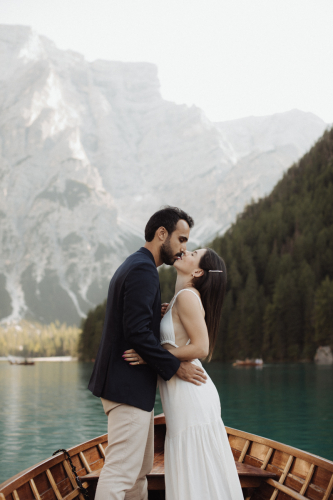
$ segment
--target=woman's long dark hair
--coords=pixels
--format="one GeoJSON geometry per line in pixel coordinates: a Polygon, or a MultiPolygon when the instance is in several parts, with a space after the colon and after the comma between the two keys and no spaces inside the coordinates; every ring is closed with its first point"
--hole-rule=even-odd
{"type": "Polygon", "coordinates": [[[199,267],[205,272],[202,276],[193,278],[192,284],[199,292],[201,296],[201,300],[205,311],[205,319],[208,331],[209,339],[209,352],[207,360],[210,361],[216,344],[222,309],[226,290],[227,276],[226,266],[223,260],[214,250],[207,248],[200,260],[199,267]],[[208,272],[211,270],[217,270],[223,272],[208,272]]]}

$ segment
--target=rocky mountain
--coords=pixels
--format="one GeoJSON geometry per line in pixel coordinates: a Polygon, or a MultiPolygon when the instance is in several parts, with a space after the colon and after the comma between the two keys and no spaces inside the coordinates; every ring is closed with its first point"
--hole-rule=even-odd
{"type": "Polygon", "coordinates": [[[323,132],[327,124],[314,115],[296,110],[267,117],[254,117],[215,124],[209,121],[200,109],[165,101],[160,94],[156,67],[148,63],[127,63],[104,61],[87,62],[82,55],[69,51],[61,51],[49,40],[26,27],[2,25],[0,31],[0,316],[7,321],[28,317],[47,323],[56,319],[76,324],[86,312],[104,298],[111,275],[122,260],[142,243],[143,228],[151,213],[164,204],[179,205],[194,217],[196,225],[192,235],[192,245],[201,244],[224,231],[248,202],[267,193],[290,165],[305,153],[323,132]]]}

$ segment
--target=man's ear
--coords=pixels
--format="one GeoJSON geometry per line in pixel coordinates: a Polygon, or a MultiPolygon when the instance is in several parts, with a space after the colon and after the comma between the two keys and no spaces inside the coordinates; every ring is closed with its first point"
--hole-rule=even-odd
{"type": "Polygon", "coordinates": [[[159,241],[164,242],[166,239],[168,235],[168,231],[165,229],[166,228],[162,226],[158,228],[155,234],[157,237],[159,241]]]}
{"type": "Polygon", "coordinates": [[[192,276],[197,278],[202,276],[204,273],[205,272],[201,269],[196,269],[192,274],[192,276]]]}

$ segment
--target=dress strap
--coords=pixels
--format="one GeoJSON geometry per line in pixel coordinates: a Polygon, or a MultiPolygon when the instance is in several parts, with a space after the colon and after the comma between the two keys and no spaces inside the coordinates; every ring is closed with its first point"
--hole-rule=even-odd
{"type": "Polygon", "coordinates": [[[201,308],[203,309],[202,303],[200,298],[194,291],[189,288],[183,288],[185,289],[181,289],[175,296],[172,302],[170,309],[172,309],[173,306],[175,302],[177,297],[180,293],[184,291],[188,291],[192,293],[196,296],[199,301],[201,308]]]}

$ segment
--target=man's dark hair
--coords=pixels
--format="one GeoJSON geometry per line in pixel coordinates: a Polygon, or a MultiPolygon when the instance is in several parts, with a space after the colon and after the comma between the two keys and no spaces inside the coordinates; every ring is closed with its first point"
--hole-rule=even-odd
{"type": "Polygon", "coordinates": [[[173,233],[179,220],[185,220],[188,224],[191,229],[194,224],[193,220],[187,213],[180,209],[176,207],[166,206],[152,215],[147,224],[145,228],[145,240],[150,243],[154,238],[156,232],[158,228],[163,226],[168,232],[169,237],[173,233]]]}

